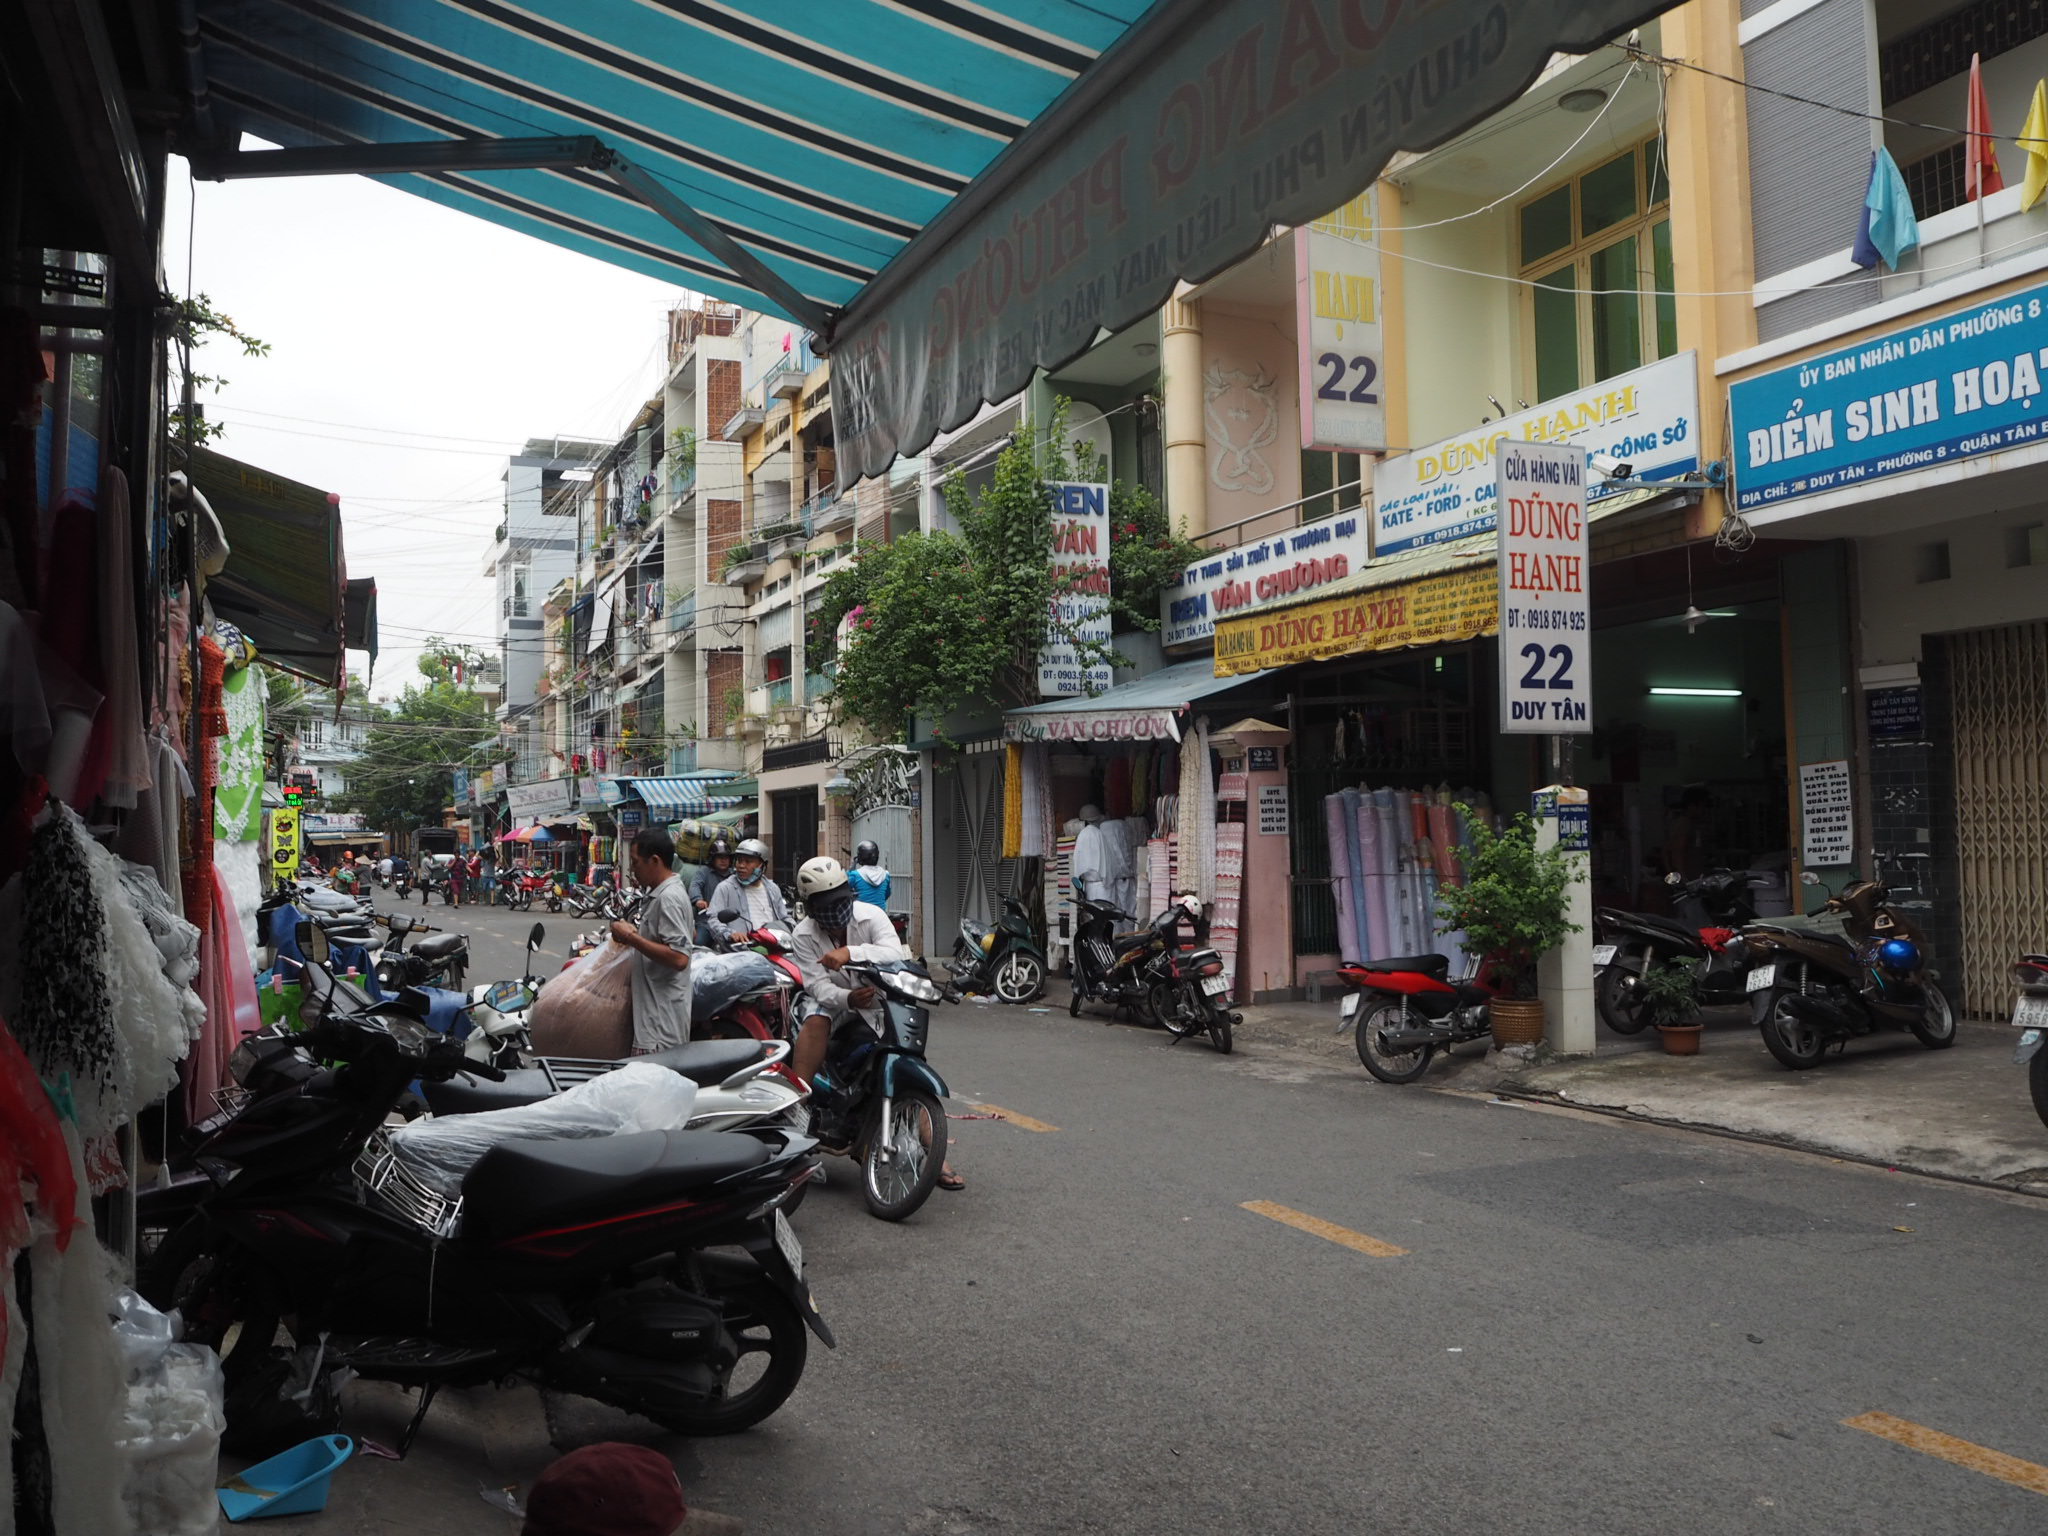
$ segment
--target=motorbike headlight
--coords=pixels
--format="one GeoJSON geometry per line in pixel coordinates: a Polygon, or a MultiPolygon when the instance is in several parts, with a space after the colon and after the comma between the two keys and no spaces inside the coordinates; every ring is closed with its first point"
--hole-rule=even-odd
{"type": "Polygon", "coordinates": [[[907,996],[926,1002],[943,1001],[944,994],[940,988],[927,978],[911,974],[895,974],[887,977],[890,988],[907,996]]]}

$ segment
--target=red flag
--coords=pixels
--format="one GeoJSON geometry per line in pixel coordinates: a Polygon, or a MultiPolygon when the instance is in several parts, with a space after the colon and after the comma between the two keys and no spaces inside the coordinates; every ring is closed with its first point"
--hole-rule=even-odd
{"type": "Polygon", "coordinates": [[[2004,184],[1997,157],[1995,140],[1992,135],[1990,113],[1981,75],[1981,55],[1973,54],[1969,77],[1969,93],[1966,117],[1966,159],[1964,184],[1967,197],[1978,199],[2003,189],[2004,184]]]}

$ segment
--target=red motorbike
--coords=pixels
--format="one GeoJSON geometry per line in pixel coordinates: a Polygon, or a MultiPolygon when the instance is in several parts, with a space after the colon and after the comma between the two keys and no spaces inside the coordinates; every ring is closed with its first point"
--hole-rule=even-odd
{"type": "Polygon", "coordinates": [[[529,910],[536,898],[543,900],[551,912],[559,912],[561,908],[561,895],[553,876],[547,872],[530,872],[518,876],[512,881],[508,901],[512,909],[523,912],[529,910]]]}
{"type": "Polygon", "coordinates": [[[1339,967],[1339,976],[1351,990],[1341,1004],[1337,1034],[1351,1027],[1361,1064],[1379,1081],[1399,1085],[1420,1078],[1439,1048],[1483,1037],[1491,1031],[1486,1006],[1498,989],[1479,981],[1449,978],[1449,958],[1439,954],[1427,954],[1339,967]]]}
{"type": "MultiPolygon", "coordinates": [[[[794,1001],[804,987],[801,971],[794,958],[791,936],[785,931],[765,927],[736,934],[728,943],[729,950],[751,950],[766,957],[780,974],[779,982],[746,993],[708,1023],[692,1029],[697,1037],[742,1034],[758,1039],[794,1039],[797,1023],[794,1001]]],[[[721,914],[722,922],[738,914],[721,914]]]]}

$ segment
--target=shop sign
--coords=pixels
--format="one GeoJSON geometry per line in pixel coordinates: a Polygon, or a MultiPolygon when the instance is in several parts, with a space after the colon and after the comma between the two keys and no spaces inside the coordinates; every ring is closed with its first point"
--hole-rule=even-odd
{"type": "Polygon", "coordinates": [[[1736,447],[1736,506],[1744,512],[2045,440],[2042,397],[2048,374],[2048,286],[2039,287],[1838,349],[1730,386],[1731,426],[1736,447]]]}
{"type": "Polygon", "coordinates": [[[1923,734],[1921,691],[1917,685],[1865,690],[1865,705],[1869,735],[1874,742],[1919,740],[1923,734]]]}
{"type": "Polygon", "coordinates": [[[1227,614],[1307,596],[1364,569],[1371,555],[1367,515],[1356,510],[1339,513],[1211,555],[1185,568],[1178,582],[1161,592],[1161,645],[1170,648],[1207,640],[1215,633],[1217,622],[1227,614]]]}
{"type": "Polygon", "coordinates": [[[577,804],[583,808],[590,808],[598,805],[604,800],[602,783],[597,777],[583,777],[577,781],[577,804]]]}
{"type": "Polygon", "coordinates": [[[1329,215],[1295,231],[1297,266],[1296,307],[1303,448],[1337,452],[1383,452],[1387,446],[1384,399],[1380,253],[1377,241],[1377,189],[1373,186],[1329,215]]]}
{"type": "Polygon", "coordinates": [[[555,778],[531,784],[510,786],[506,790],[509,813],[514,819],[564,814],[571,810],[574,781],[566,778],[555,778]]]}
{"type": "Polygon", "coordinates": [[[1287,836],[1289,831],[1288,822],[1288,787],[1284,784],[1259,785],[1257,798],[1258,832],[1265,836],[1287,836]]]}
{"type": "Polygon", "coordinates": [[[1493,631],[1498,620],[1494,572],[1483,566],[1417,579],[1279,611],[1226,620],[1217,626],[1214,667],[1216,676],[1239,675],[1292,664],[1354,654],[1468,640],[1493,631]]]}
{"type": "Polygon", "coordinates": [[[1051,600],[1054,634],[1064,637],[1044,644],[1039,655],[1039,693],[1048,698],[1105,692],[1112,685],[1113,668],[1107,654],[1112,637],[1108,554],[1110,539],[1107,484],[1052,482],[1047,485],[1053,503],[1050,557],[1056,596],[1051,600]],[[1098,654],[1084,660],[1083,650],[1099,646],[1098,654]]]}
{"type": "Polygon", "coordinates": [[[1507,442],[1497,450],[1500,515],[1498,523],[1500,730],[1505,733],[1580,734],[1592,732],[1586,483],[1588,458],[1581,446],[1553,443],[1507,442]]]}
{"type": "Polygon", "coordinates": [[[361,813],[302,813],[301,820],[303,829],[307,834],[361,832],[366,830],[365,816],[361,813]]]}
{"type": "MultiPolygon", "coordinates": [[[[1630,467],[1632,481],[1668,481],[1699,469],[1697,364],[1694,352],[1685,352],[1549,401],[1476,430],[1382,462],[1374,473],[1373,552],[1377,557],[1487,531],[1495,527],[1498,492],[1495,454],[1505,442],[1569,442],[1593,455],[1630,467]]],[[[1599,484],[1589,489],[1589,502],[1633,488],[1599,484]]]]}
{"type": "Polygon", "coordinates": [[[283,877],[289,877],[297,870],[301,854],[301,814],[297,809],[285,808],[271,812],[269,848],[271,868],[283,877]]]}
{"type": "Polygon", "coordinates": [[[1017,712],[1004,716],[1004,740],[1016,742],[1052,741],[1111,742],[1179,741],[1180,737],[1174,712],[1166,709],[1119,710],[1115,711],[1017,712]]]}
{"type": "Polygon", "coordinates": [[[1802,835],[1802,863],[1811,867],[1838,867],[1853,863],[1853,822],[1849,763],[1845,760],[1800,765],[1799,774],[1802,835]]]}
{"type": "Polygon", "coordinates": [[[471,804],[470,778],[468,770],[463,768],[454,768],[452,772],[451,797],[454,804],[460,806],[471,804]]]}
{"type": "Polygon", "coordinates": [[[1278,757],[1279,749],[1273,746],[1249,746],[1247,750],[1246,766],[1249,773],[1278,771],[1279,765],[1278,757]]]}

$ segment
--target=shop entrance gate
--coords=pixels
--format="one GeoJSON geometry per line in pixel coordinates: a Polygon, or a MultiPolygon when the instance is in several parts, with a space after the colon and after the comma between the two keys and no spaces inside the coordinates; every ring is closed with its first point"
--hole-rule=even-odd
{"type": "Polygon", "coordinates": [[[2042,926],[2048,919],[2048,621],[1952,634],[1945,637],[1952,713],[1958,866],[1962,935],[1962,992],[1972,1013],[1998,1012],[2010,998],[2009,969],[2018,953],[2039,951],[2048,940],[2042,926]]]}

